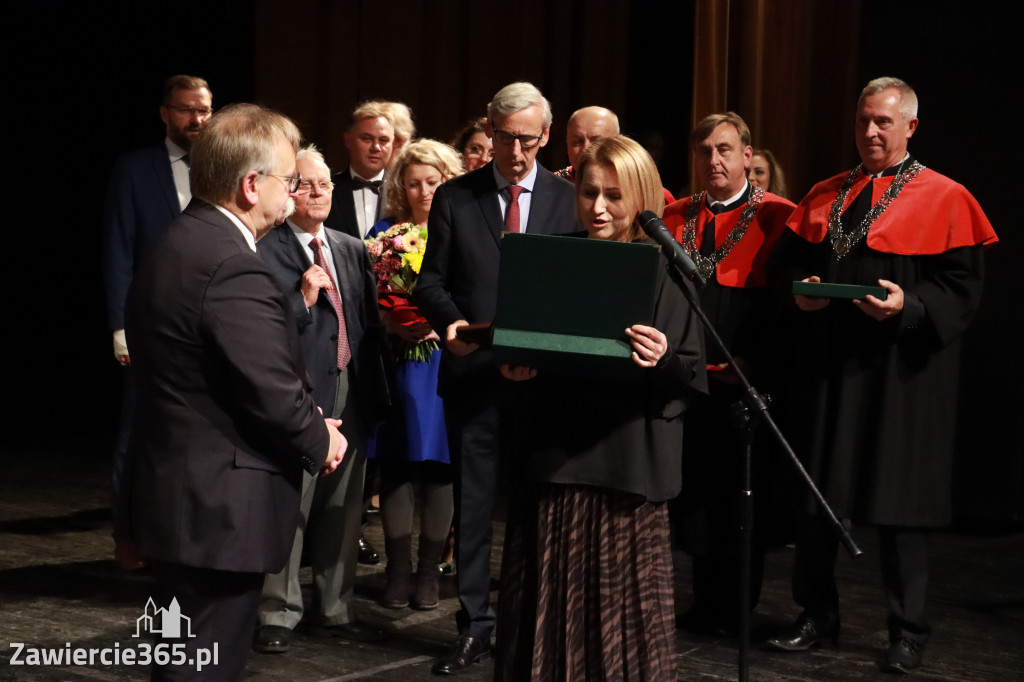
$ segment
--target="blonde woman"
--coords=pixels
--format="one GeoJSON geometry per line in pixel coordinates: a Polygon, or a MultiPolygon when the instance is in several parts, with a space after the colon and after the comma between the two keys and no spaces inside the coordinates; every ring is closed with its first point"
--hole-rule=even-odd
{"type": "MultiPolygon", "coordinates": [[[[399,413],[380,428],[369,452],[379,462],[381,481],[381,505],[387,560],[387,584],[380,603],[390,608],[434,609],[439,603],[439,563],[453,516],[452,476],[441,399],[436,395],[440,350],[433,350],[423,360],[405,359],[402,348],[438,340],[438,335],[424,320],[408,321],[412,309],[405,307],[404,322],[389,308],[382,306],[382,315],[396,350],[399,413]],[[411,566],[414,499],[417,487],[421,501],[421,523],[418,547],[417,573],[414,586],[411,566]]],[[[375,224],[366,237],[374,238],[396,225],[410,223],[425,231],[435,189],[445,181],[462,173],[462,164],[458,154],[448,145],[429,139],[421,139],[404,146],[385,181],[384,194],[388,213],[393,217],[375,224]]]]}

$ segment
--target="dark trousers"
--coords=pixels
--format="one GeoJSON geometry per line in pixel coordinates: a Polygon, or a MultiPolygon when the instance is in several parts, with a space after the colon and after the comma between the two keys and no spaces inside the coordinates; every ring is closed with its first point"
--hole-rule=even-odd
{"type": "Polygon", "coordinates": [[[490,601],[490,565],[492,542],[491,520],[501,472],[500,441],[500,408],[495,392],[475,392],[454,398],[446,397],[444,402],[446,423],[451,459],[455,472],[454,487],[458,593],[461,606],[456,618],[460,634],[481,638],[490,637],[497,619],[490,601]]]}
{"type": "MultiPolygon", "coordinates": [[[[887,599],[889,635],[891,640],[903,638],[923,643],[927,641],[930,630],[925,614],[925,607],[928,577],[927,534],[924,529],[892,526],[878,526],[881,573],[887,599]]],[[[826,628],[839,625],[839,599],[834,570],[839,541],[831,525],[824,516],[805,517],[798,527],[797,548],[794,567],[793,590],[794,601],[804,609],[803,615],[812,618],[826,628]]]]}
{"type": "MultiPolygon", "coordinates": [[[[206,680],[225,682],[242,678],[251,644],[257,616],[257,608],[264,577],[262,573],[244,573],[192,567],[154,561],[158,607],[170,610],[175,599],[181,616],[181,636],[176,638],[157,637],[154,644],[184,645],[184,665],[152,665],[151,681],[190,680],[206,680]],[[212,652],[216,646],[218,656],[217,665],[209,664],[200,671],[195,670],[200,648],[212,652]]],[[[181,648],[173,649],[172,662],[181,648]]]]}
{"type": "Polygon", "coordinates": [[[113,521],[113,540],[118,541],[126,541],[131,539],[131,524],[130,517],[132,474],[132,462],[129,455],[129,443],[136,410],[136,394],[134,374],[129,367],[123,369],[122,393],[119,416],[119,422],[112,457],[111,480],[111,505],[113,521]]]}

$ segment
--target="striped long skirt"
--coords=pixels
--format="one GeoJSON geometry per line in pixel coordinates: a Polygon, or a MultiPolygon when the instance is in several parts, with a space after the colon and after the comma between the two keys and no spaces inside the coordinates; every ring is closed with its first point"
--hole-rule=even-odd
{"type": "Polygon", "coordinates": [[[601,488],[550,484],[527,489],[510,505],[503,558],[498,616],[495,679],[500,681],[539,680],[575,681],[626,680],[660,681],[676,680],[672,561],[666,504],[648,502],[637,496],[601,488]]]}

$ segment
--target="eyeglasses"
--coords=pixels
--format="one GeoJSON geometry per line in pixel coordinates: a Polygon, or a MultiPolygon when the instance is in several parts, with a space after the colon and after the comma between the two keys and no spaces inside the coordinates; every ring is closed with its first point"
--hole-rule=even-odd
{"type": "MultiPolygon", "coordinates": [[[[470,144],[465,149],[465,155],[471,157],[482,157],[486,155],[488,158],[492,158],[494,154],[493,149],[485,150],[482,146],[475,144],[470,144]]],[[[520,141],[520,142],[522,146],[522,141],[520,141]]]]}
{"type": "Polygon", "coordinates": [[[329,193],[333,191],[334,183],[329,181],[322,181],[314,183],[313,181],[305,180],[301,180],[295,193],[302,194],[311,192],[314,186],[324,193],[329,193]]]}
{"type": "Polygon", "coordinates": [[[531,149],[539,144],[544,134],[538,135],[517,135],[507,131],[496,129],[493,130],[493,138],[495,142],[507,146],[512,145],[517,139],[522,149],[531,149]]]}
{"type": "Polygon", "coordinates": [[[294,176],[276,175],[278,174],[267,173],[263,171],[257,171],[262,175],[275,177],[283,181],[289,193],[295,193],[302,181],[301,176],[300,175],[294,176]]]}
{"type": "Polygon", "coordinates": [[[184,106],[165,104],[164,107],[185,114],[190,118],[197,115],[201,118],[206,118],[212,115],[212,109],[206,107],[202,108],[196,108],[189,106],[184,106]]]}

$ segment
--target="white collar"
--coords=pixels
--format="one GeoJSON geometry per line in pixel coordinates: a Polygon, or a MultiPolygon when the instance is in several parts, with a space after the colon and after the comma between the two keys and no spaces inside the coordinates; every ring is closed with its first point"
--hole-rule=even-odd
{"type": "MultiPolygon", "coordinates": [[[[538,165],[534,159],[533,169],[517,184],[529,192],[533,192],[538,170],[538,165]]],[[[497,169],[496,164],[492,163],[492,170],[497,186],[499,192],[512,184],[499,173],[497,169]]]]}

